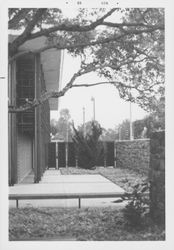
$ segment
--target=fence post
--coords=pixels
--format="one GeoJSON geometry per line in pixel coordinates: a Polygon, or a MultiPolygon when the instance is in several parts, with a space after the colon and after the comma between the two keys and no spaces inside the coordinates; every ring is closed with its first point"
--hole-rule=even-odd
{"type": "Polygon", "coordinates": [[[78,157],[76,157],[75,160],[76,164],[76,168],[78,168],[78,157]]]}
{"type": "Polygon", "coordinates": [[[68,141],[66,141],[65,144],[65,165],[67,169],[68,167],[68,141]]]}
{"type": "Polygon", "coordinates": [[[78,201],[78,207],[80,210],[81,206],[81,198],[79,196],[78,201]]]}
{"type": "Polygon", "coordinates": [[[107,167],[107,144],[105,140],[104,143],[104,167],[107,167]]]}
{"type": "Polygon", "coordinates": [[[117,154],[116,149],[116,141],[114,141],[114,168],[116,168],[116,158],[117,154]]]}
{"type": "Polygon", "coordinates": [[[58,169],[58,142],[56,142],[56,169],[58,169]]]}

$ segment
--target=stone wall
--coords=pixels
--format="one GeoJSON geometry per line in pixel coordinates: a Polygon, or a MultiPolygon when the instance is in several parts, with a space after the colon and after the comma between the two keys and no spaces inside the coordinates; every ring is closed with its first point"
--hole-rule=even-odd
{"type": "Polygon", "coordinates": [[[145,174],[148,176],[149,171],[150,153],[150,140],[148,139],[139,139],[135,140],[131,140],[133,141],[128,140],[120,141],[116,141],[116,167],[123,168],[129,168],[139,173],[145,174]]]}
{"type": "Polygon", "coordinates": [[[163,131],[158,131],[160,132],[155,132],[151,134],[150,141],[150,175],[149,173],[150,181],[150,209],[151,217],[157,222],[165,224],[165,132],[163,131]]]}
{"type": "Polygon", "coordinates": [[[151,133],[150,139],[144,139],[129,141],[116,141],[116,167],[125,168],[129,168],[140,173],[145,174],[149,177],[150,187],[150,210],[151,218],[155,221],[159,223],[165,224],[165,131],[160,131],[151,133]]]}

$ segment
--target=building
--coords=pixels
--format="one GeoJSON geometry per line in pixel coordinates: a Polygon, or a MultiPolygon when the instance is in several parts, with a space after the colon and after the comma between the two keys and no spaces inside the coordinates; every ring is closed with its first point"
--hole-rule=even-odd
{"type": "MultiPolygon", "coordinates": [[[[17,183],[24,183],[28,176],[30,176],[30,181],[35,183],[39,181],[48,164],[48,144],[50,141],[50,110],[58,110],[58,99],[51,99],[33,109],[20,113],[9,113],[9,120],[8,124],[9,136],[9,185],[13,185],[17,183]]],[[[27,98],[30,101],[36,98],[38,99],[45,91],[58,90],[60,89],[61,76],[63,57],[62,52],[55,49],[48,49],[50,50],[35,54],[29,54],[20,57],[14,61],[9,66],[9,86],[8,90],[9,100],[9,105],[15,105],[20,106],[25,103],[27,98]]],[[[19,51],[34,50],[41,48],[47,43],[47,37],[40,37],[26,42],[21,46],[19,47],[19,51]]],[[[12,42],[15,37],[13,36],[9,36],[9,42],[12,42]]]]}

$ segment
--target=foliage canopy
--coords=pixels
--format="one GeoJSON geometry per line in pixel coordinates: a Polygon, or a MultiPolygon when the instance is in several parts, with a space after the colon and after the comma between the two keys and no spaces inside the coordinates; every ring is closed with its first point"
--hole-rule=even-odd
{"type": "Polygon", "coordinates": [[[59,92],[53,91],[50,93],[46,93],[38,100],[34,100],[30,103],[26,103],[25,107],[11,107],[10,112],[20,112],[26,109],[35,107],[49,98],[58,98],[66,93],[70,88],[77,87],[87,87],[102,84],[113,84],[119,92],[120,97],[128,101],[135,102],[143,108],[150,111],[157,109],[159,99],[164,95],[164,9],[158,8],[141,8],[123,9],[117,8],[109,9],[79,9],[76,17],[72,18],[67,18],[60,9],[43,8],[39,9],[25,8],[20,9],[11,8],[9,11],[9,30],[17,30],[19,34],[9,46],[9,63],[21,56],[28,53],[38,53],[53,48],[60,50],[65,50],[73,56],[77,56],[81,58],[81,65],[79,69],[59,92]],[[38,50],[19,52],[19,47],[28,40],[34,39],[41,36],[46,36],[48,41],[46,46],[38,50]],[[102,82],[85,84],[75,84],[76,78],[94,71],[100,76],[104,76],[106,81],[102,82]]]}

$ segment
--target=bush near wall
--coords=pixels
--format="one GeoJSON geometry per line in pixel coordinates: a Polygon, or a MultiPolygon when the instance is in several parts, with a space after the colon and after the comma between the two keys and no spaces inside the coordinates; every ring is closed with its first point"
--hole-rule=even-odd
{"type": "Polygon", "coordinates": [[[148,176],[149,171],[150,155],[150,140],[148,139],[139,139],[135,140],[131,140],[117,141],[116,144],[116,166],[119,168],[129,168],[139,173],[145,174],[148,176]]]}

